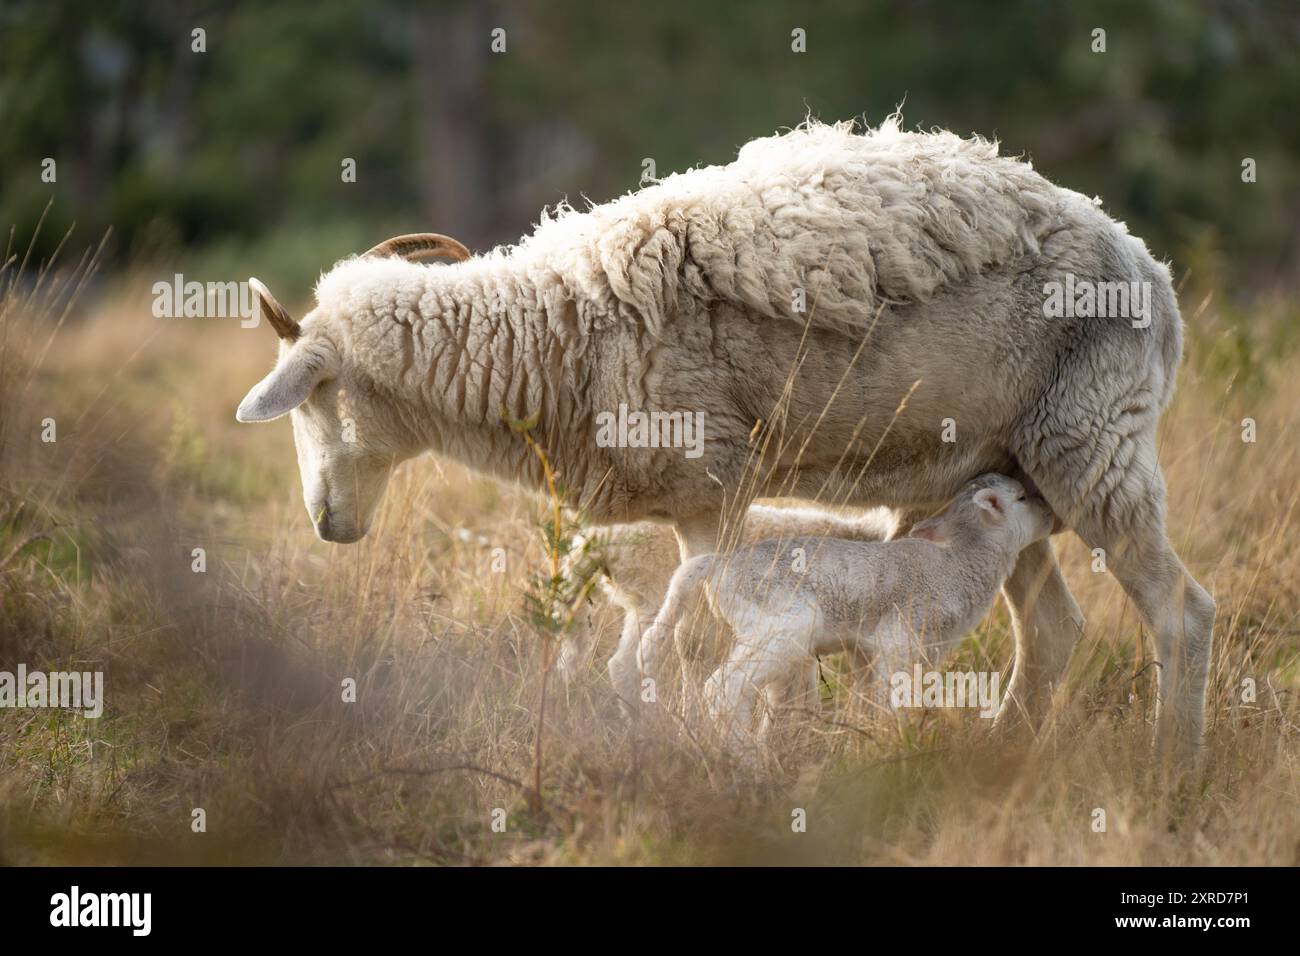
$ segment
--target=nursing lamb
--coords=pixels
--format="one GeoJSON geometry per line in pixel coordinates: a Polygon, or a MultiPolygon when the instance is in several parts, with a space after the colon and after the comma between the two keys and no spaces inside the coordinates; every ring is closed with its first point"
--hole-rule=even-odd
{"type": "MultiPolygon", "coordinates": [[[[662,524],[640,522],[632,525],[618,525],[595,537],[602,569],[598,585],[605,597],[625,614],[616,653],[607,661],[610,680],[624,704],[634,704],[641,690],[637,654],[642,635],[663,603],[673,572],[681,565],[680,550],[662,524]]],[[[848,514],[817,508],[753,504],[745,515],[743,542],[830,537],[860,541],[885,541],[897,533],[896,520],[887,509],[874,509],[848,514]]],[[[599,637],[590,627],[581,629],[563,643],[558,664],[562,676],[569,680],[599,637]]],[[[581,553],[584,541],[579,541],[576,553],[581,553]]]]}
{"type": "Polygon", "coordinates": [[[641,669],[654,677],[681,618],[703,587],[715,612],[735,630],[735,643],[727,660],[706,683],[705,695],[711,715],[724,726],[733,743],[745,744],[758,697],[822,655],[848,650],[875,656],[877,683],[921,660],[939,661],[985,616],[1023,548],[1050,535],[1054,518],[1043,500],[1028,497],[1022,485],[1002,475],[988,474],[971,481],[941,515],[918,524],[909,536],[884,543],[817,537],[756,543],[729,553],[699,556],[686,561],[674,575],[663,606],[641,641],[641,669]],[[796,567],[790,558],[797,550],[803,557],[796,567]]]}

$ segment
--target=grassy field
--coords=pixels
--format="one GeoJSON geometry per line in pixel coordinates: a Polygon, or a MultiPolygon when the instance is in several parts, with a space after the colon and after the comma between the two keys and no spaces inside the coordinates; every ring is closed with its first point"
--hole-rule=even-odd
{"type": "MultiPolygon", "coordinates": [[[[304,515],[289,423],[236,425],[234,407],[274,360],[272,334],[228,319],[154,319],[146,281],[118,282],[67,314],[28,281],[4,295],[0,351],[0,669],[103,670],[107,707],[98,721],[60,710],[0,709],[0,860],[6,863],[683,864],[1300,864],[1300,551],[1300,312],[1283,301],[1238,314],[1189,281],[1182,291],[1188,346],[1177,396],[1161,427],[1173,540],[1189,568],[1218,598],[1204,768],[1177,792],[1155,782],[1147,766],[1155,671],[1134,610],[1073,535],[1056,538],[1069,581],[1089,620],[1053,723],[1034,743],[997,741],[974,712],[930,711],[900,722],[874,713],[833,667],[818,709],[783,719],[764,775],[730,761],[691,718],[648,721],[633,729],[621,718],[597,656],[569,688],[550,679],[544,720],[538,721],[548,649],[523,608],[528,579],[547,565],[538,530],[546,502],[426,457],[401,468],[371,535],[352,547],[317,542],[304,515]],[[542,791],[532,792],[540,727],[542,791]],[[42,442],[43,420],[54,419],[57,440],[42,442]],[[356,702],[343,701],[344,679],[356,680],[356,702]],[[1242,441],[1244,418],[1255,421],[1256,441],[1242,441]]],[[[1002,603],[963,645],[956,666],[1010,671],[1011,643],[1002,603]]],[[[589,621],[612,641],[617,616],[595,605],[589,621]]]]}

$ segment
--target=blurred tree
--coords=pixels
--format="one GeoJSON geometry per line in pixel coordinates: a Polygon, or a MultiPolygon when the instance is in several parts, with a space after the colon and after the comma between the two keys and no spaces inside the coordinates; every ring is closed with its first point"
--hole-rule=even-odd
{"type": "Polygon", "coordinates": [[[1238,287],[1295,282],[1300,274],[1300,131],[1291,101],[1300,85],[1300,15],[1293,3],[1011,0],[1007,3],[754,0],[741,5],[664,2],[631,6],[571,0],[546,3],[388,0],[288,0],[276,4],[102,0],[0,0],[0,215],[24,241],[49,198],[56,199],[40,250],[46,253],[74,217],[85,242],[112,223],[119,260],[173,250],[296,237],[302,258],[322,263],[389,229],[437,229],[479,246],[519,237],[543,205],[565,198],[602,200],[636,186],[647,157],[661,175],[699,162],[726,162],[744,141],[813,116],[878,121],[902,101],[908,123],[993,135],[1062,185],[1097,195],[1160,255],[1198,266],[1213,255],[1238,287]],[[57,160],[58,183],[41,181],[43,158],[57,160]],[[1256,160],[1257,182],[1241,181],[1245,158],[1256,160]],[[492,30],[505,30],[506,50],[491,52],[492,30]],[[206,30],[206,53],[191,49],[195,28],[206,30]],[[1093,30],[1105,29],[1106,52],[1093,52],[1093,30]],[[340,164],[355,160],[356,182],[344,182],[340,164]],[[806,34],[806,53],[791,49],[796,27],[806,34]]]}
{"type": "Polygon", "coordinates": [[[483,240],[493,205],[488,175],[491,159],[488,128],[492,107],[484,79],[493,19],[488,5],[465,3],[449,10],[433,8],[420,12],[411,34],[420,150],[417,181],[425,220],[430,223],[449,223],[471,243],[483,240]]]}

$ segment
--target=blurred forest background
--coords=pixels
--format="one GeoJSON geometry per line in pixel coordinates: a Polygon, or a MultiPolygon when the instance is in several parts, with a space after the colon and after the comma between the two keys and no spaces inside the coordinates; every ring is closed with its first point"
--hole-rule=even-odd
{"type": "Polygon", "coordinates": [[[97,0],[0,0],[0,219],[24,247],[48,201],[54,200],[34,254],[48,256],[75,219],[77,248],[92,244],[111,226],[110,263],[173,265],[180,249],[201,281],[245,277],[251,264],[276,288],[305,290],[319,269],[398,231],[443,230],[477,249],[519,238],[546,203],[606,199],[637,186],[647,157],[661,176],[700,163],[726,163],[746,140],[799,122],[808,111],[827,121],[861,116],[874,125],[902,102],[906,124],[999,137],[1006,152],[1028,155],[1051,180],[1103,199],[1156,252],[1232,299],[1294,284],[1300,269],[1300,131],[1294,99],[1300,84],[1300,12],[1294,3],[1162,0],[1073,3],[1024,0],[996,4],[928,0],[740,3],[440,2],[381,0],[245,3],[97,0]],[[1243,184],[1240,167],[1247,156],[1257,162],[1257,182],[1243,184]],[[57,183],[40,178],[45,157],[57,160],[57,183]],[[793,29],[806,30],[806,53],[792,52],[793,29]],[[356,160],[356,183],[342,182],[341,163],[356,160]],[[492,30],[505,29],[505,52],[490,50],[492,30]],[[1094,28],[1106,30],[1106,52],[1092,52],[1094,28]],[[204,29],[206,53],[193,52],[195,28],[204,29]]]}
{"type": "MultiPolygon", "coordinates": [[[[0,863],[615,863],[1300,864],[1300,484],[1300,122],[1300,11],[1295,3],[1172,0],[957,2],[537,2],[0,0],[0,217],[11,251],[0,255],[0,666],[104,672],[103,719],[54,708],[0,707],[0,863]],[[994,136],[1057,183],[1094,196],[1173,267],[1188,333],[1178,390],[1161,426],[1172,541],[1218,602],[1203,776],[1188,793],[1168,791],[1148,770],[1156,670],[1133,608],[1073,535],[1057,538],[1064,572],[1088,619],[1054,726],[1029,748],[1000,745],[975,712],[928,708],[904,722],[880,713],[846,669],[827,666],[818,705],[777,721],[776,774],[763,783],[671,717],[645,732],[623,720],[594,651],[569,687],[547,682],[552,654],[528,602],[552,576],[543,503],[433,456],[399,468],[371,535],[348,548],[317,541],[305,512],[288,420],[252,428],[233,421],[240,398],[271,366],[277,347],[271,331],[227,321],[159,321],[150,288],[160,278],[222,283],[257,275],[299,316],[319,271],[400,231],[445,231],[478,250],[525,235],[547,204],[605,200],[639,186],[649,158],[657,175],[732,159],[741,144],[812,116],[878,123],[902,102],[905,124],[994,136]],[[791,807],[807,809],[807,833],[791,829],[791,807]],[[1110,815],[1110,837],[1093,831],[1096,807],[1110,815]]],[[[952,660],[955,671],[1008,671],[1014,650],[1008,615],[999,604],[952,660]]],[[[611,645],[622,615],[597,601],[579,625],[611,645]]],[[[688,674],[698,687],[712,665],[705,654],[688,674]]]]}

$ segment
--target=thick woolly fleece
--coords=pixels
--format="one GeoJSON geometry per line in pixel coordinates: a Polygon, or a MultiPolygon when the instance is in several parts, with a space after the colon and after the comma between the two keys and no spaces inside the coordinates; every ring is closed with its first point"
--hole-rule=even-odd
{"type": "Polygon", "coordinates": [[[566,483],[598,521],[675,517],[713,510],[743,482],[755,426],[785,400],[783,424],[803,436],[818,421],[811,447],[770,474],[770,485],[803,496],[835,501],[937,508],[974,473],[1042,464],[1048,473],[1033,476],[1059,514],[1100,513],[1123,477],[1111,469],[1143,466],[1113,427],[1152,422],[1167,398],[1182,342],[1167,271],[1085,197],[1051,185],[1022,161],[998,156],[995,144],[948,133],[904,133],[895,121],[856,135],[849,126],[816,123],[745,145],[735,163],[670,176],[648,188],[583,212],[560,209],[518,244],[449,267],[364,258],[342,262],[317,284],[318,308],[305,324],[339,340],[340,350],[370,377],[377,395],[391,395],[414,449],[434,448],[504,478],[536,482],[537,470],[502,413],[519,419],[540,413],[539,433],[565,469],[566,483]],[[1147,281],[1157,286],[1149,329],[1131,329],[1127,320],[1045,319],[1043,285],[1069,273],[1091,280],[1147,281]],[[612,449],[595,447],[595,415],[629,409],[704,412],[705,454],[687,461],[678,449],[612,449]],[[906,416],[885,434],[899,402],[919,382],[906,416]],[[940,421],[954,419],[960,436],[956,443],[939,444],[940,421]],[[1060,447],[1081,459],[1070,470],[1053,468],[1060,447]],[[1049,409],[1034,407],[1050,388],[1086,394],[1057,395],[1049,409]],[[784,380],[799,366],[792,394],[783,399],[784,380]],[[794,308],[805,289],[807,314],[794,308]]]}
{"type": "MultiPolygon", "coordinates": [[[[829,125],[812,122],[784,134],[749,142],[730,165],[695,168],[581,213],[565,205],[544,217],[532,236],[455,268],[466,280],[504,281],[524,298],[518,305],[532,310],[574,300],[595,304],[658,330],[671,315],[723,301],[743,307],[755,315],[804,321],[792,305],[799,289],[805,293],[814,324],[852,334],[868,326],[879,303],[928,302],[937,289],[1039,249],[1039,241],[1056,224],[1060,193],[1022,161],[999,156],[996,144],[979,138],[963,139],[951,133],[907,133],[893,117],[874,130],[855,135],[851,123],[829,125]]],[[[351,259],[324,277],[317,288],[321,302],[353,298],[358,289],[377,283],[386,293],[401,264],[351,259]]]]}

